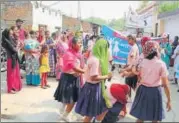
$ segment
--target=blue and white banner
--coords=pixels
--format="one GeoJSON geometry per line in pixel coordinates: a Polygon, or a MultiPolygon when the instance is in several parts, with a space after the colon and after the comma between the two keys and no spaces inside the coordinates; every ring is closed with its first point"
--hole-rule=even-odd
{"type": "Polygon", "coordinates": [[[130,50],[131,46],[127,43],[129,42],[127,41],[125,36],[114,30],[106,26],[102,26],[102,27],[101,31],[103,35],[104,34],[105,39],[109,42],[110,46],[110,52],[112,53],[113,59],[114,64],[117,64],[126,65],[127,61],[128,54],[130,50]]]}

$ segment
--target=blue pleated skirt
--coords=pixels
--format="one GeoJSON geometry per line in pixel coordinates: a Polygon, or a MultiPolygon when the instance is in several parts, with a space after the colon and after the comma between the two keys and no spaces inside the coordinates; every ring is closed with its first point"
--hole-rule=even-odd
{"type": "Polygon", "coordinates": [[[93,84],[86,82],[84,86],[83,86],[81,91],[80,93],[79,100],[77,102],[76,107],[75,109],[76,113],[83,115],[81,116],[95,117],[101,114],[105,111],[107,110],[107,109],[104,98],[103,98],[101,90],[101,83],[93,84]]]}
{"type": "Polygon", "coordinates": [[[76,103],[79,97],[80,89],[80,78],[73,75],[72,74],[62,73],[60,78],[59,83],[54,95],[55,100],[56,100],[63,103],[69,104],[76,103]]]}
{"type": "Polygon", "coordinates": [[[108,111],[103,120],[102,119],[102,123],[116,123],[118,118],[119,114],[123,108],[124,106],[125,105],[119,102],[116,102],[113,106],[112,108],[108,109],[108,111]]]}
{"type": "Polygon", "coordinates": [[[130,114],[135,117],[141,120],[146,121],[160,121],[165,118],[164,113],[162,99],[162,88],[160,87],[148,87],[141,85],[140,85],[136,93],[136,94],[131,110],[130,114]]]}

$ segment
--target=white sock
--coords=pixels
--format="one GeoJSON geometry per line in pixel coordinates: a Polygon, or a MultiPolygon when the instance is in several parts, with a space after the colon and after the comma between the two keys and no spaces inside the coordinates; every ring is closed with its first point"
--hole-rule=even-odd
{"type": "Polygon", "coordinates": [[[66,105],[65,104],[61,104],[60,108],[60,112],[64,112],[66,107],[66,105]]]}
{"type": "Polygon", "coordinates": [[[100,123],[102,121],[98,121],[96,118],[95,121],[96,123],[100,123]]]}
{"type": "Polygon", "coordinates": [[[64,117],[66,117],[70,114],[65,111],[63,114],[64,117]]]}
{"type": "Polygon", "coordinates": [[[96,121],[95,118],[95,117],[91,119],[93,120],[89,121],[92,123],[96,121]]]}

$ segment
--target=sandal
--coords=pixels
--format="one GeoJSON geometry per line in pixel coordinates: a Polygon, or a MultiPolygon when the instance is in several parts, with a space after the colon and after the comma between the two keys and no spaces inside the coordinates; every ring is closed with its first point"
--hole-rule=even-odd
{"type": "Polygon", "coordinates": [[[50,88],[50,85],[46,85],[46,87],[50,88]]]}
{"type": "Polygon", "coordinates": [[[48,89],[45,87],[40,87],[43,89],[48,89]]]}
{"type": "Polygon", "coordinates": [[[11,93],[12,94],[16,94],[16,91],[15,90],[11,90],[10,94],[11,93]]]}
{"type": "Polygon", "coordinates": [[[121,111],[119,115],[119,117],[125,118],[124,117],[126,116],[127,112],[123,111],[121,111]]]}

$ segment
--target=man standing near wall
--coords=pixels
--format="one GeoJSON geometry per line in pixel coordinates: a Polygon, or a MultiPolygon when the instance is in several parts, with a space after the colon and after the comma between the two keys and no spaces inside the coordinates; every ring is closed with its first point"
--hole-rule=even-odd
{"type": "Polygon", "coordinates": [[[18,27],[19,31],[19,40],[24,41],[25,40],[25,36],[26,32],[22,27],[23,21],[24,20],[18,19],[16,21],[16,26],[18,27]]]}
{"type": "MultiPolygon", "coordinates": [[[[19,54],[21,58],[21,62],[20,65],[21,63],[21,68],[24,67],[23,64],[25,61],[25,55],[22,49],[23,45],[24,45],[24,41],[26,37],[27,32],[22,28],[23,20],[19,19],[16,20],[16,25],[19,30],[19,41],[18,39],[19,43],[18,41],[19,45],[19,54]]],[[[22,75],[21,78],[23,78],[22,75]]]]}

